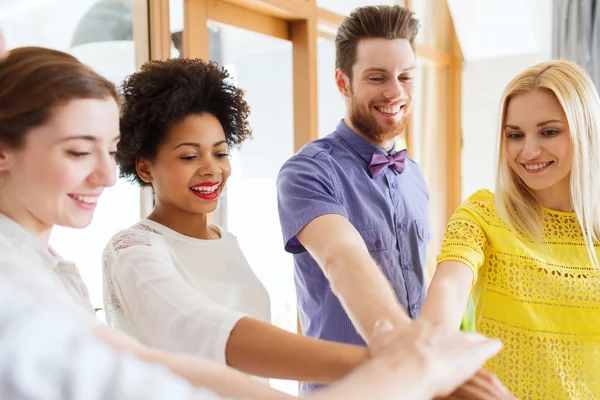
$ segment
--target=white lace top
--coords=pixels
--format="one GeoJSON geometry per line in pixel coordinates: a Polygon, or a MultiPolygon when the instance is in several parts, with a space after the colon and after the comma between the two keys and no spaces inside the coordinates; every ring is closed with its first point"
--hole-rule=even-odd
{"type": "Polygon", "coordinates": [[[225,364],[225,349],[231,331],[240,318],[248,316],[270,323],[270,302],[266,290],[253,272],[233,235],[217,227],[221,234],[220,240],[201,240],[182,235],[156,222],[146,219],[118,233],[109,241],[103,253],[104,299],[108,324],[131,335],[143,343],[159,349],[198,355],[225,364]]]}

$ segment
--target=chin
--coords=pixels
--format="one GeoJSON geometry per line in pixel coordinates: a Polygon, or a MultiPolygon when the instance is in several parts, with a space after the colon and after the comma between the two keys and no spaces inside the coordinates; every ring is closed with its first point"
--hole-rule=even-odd
{"type": "Polygon", "coordinates": [[[91,223],[93,218],[93,214],[89,216],[83,216],[75,217],[73,216],[65,218],[57,224],[66,227],[76,229],[82,229],[88,227],[91,223]]]}

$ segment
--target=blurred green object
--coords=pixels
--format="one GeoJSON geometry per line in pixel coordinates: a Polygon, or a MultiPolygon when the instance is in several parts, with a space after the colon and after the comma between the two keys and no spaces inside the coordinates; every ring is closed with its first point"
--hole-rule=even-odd
{"type": "Polygon", "coordinates": [[[474,304],[471,296],[470,295],[467,305],[461,324],[460,329],[462,331],[475,332],[475,317],[474,304]]]}

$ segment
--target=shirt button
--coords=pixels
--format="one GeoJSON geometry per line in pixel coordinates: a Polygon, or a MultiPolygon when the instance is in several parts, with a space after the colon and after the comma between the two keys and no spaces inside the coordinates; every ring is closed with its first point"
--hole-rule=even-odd
{"type": "Polygon", "coordinates": [[[394,184],[393,182],[391,186],[394,190],[397,186],[397,185],[394,181],[394,184]]]}
{"type": "Polygon", "coordinates": [[[412,270],[411,269],[411,265],[410,264],[406,264],[405,266],[405,270],[408,271],[412,270]]]}
{"type": "Polygon", "coordinates": [[[326,143],[322,146],[326,149],[329,149],[331,147],[330,144],[326,143]]]}
{"type": "Polygon", "coordinates": [[[375,247],[379,249],[381,246],[381,242],[380,240],[376,240],[375,243],[375,247]]]}
{"type": "Polygon", "coordinates": [[[404,224],[402,223],[399,224],[399,229],[403,230],[404,228],[404,224]]]}

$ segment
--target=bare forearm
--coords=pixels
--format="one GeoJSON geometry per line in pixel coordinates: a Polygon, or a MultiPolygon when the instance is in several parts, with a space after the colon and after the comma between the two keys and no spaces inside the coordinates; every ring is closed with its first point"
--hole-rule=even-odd
{"type": "Polygon", "coordinates": [[[146,361],[160,363],[166,366],[176,374],[182,377],[195,386],[206,388],[223,397],[235,399],[262,400],[283,400],[293,398],[273,389],[267,385],[259,382],[233,369],[213,363],[209,361],[192,356],[160,352],[149,349],[138,356],[146,361]]]}
{"type": "Polygon", "coordinates": [[[233,369],[201,358],[187,355],[170,353],[152,349],[142,345],[125,335],[104,327],[94,329],[95,336],[103,342],[118,350],[130,352],[141,359],[146,361],[163,365],[195,386],[208,389],[221,396],[234,399],[261,400],[280,400],[291,399],[292,397],[272,389],[268,386],[252,379],[244,374],[233,369]]]}
{"type": "Polygon", "coordinates": [[[323,268],[331,284],[332,289],[340,301],[358,331],[365,340],[371,336],[372,330],[376,322],[382,320],[389,320],[394,326],[399,327],[412,321],[408,316],[398,300],[388,281],[379,268],[366,251],[347,249],[344,251],[340,251],[338,256],[327,261],[323,268]]]}
{"type": "Polygon", "coordinates": [[[228,364],[236,369],[253,375],[279,379],[295,380],[307,382],[326,383],[342,378],[358,365],[368,359],[368,350],[363,347],[349,345],[319,340],[288,332],[266,323],[249,318],[242,318],[236,325],[230,335],[227,345],[226,354],[228,364]]]}
{"type": "Polygon", "coordinates": [[[367,342],[377,321],[387,320],[397,327],[401,327],[411,322],[398,300],[387,279],[379,267],[372,259],[362,237],[349,220],[342,216],[335,214],[327,214],[316,218],[297,234],[298,239],[316,261],[330,282],[332,288],[360,335],[367,342]]]}
{"type": "Polygon", "coordinates": [[[428,294],[420,313],[420,318],[428,321],[436,325],[442,325],[454,329],[458,329],[466,308],[469,293],[469,289],[472,281],[472,274],[469,268],[462,263],[454,262],[447,262],[440,265],[432,280],[431,284],[428,290],[428,294]]]}

